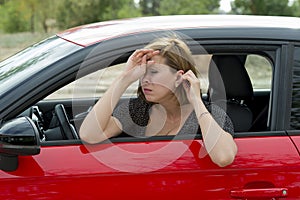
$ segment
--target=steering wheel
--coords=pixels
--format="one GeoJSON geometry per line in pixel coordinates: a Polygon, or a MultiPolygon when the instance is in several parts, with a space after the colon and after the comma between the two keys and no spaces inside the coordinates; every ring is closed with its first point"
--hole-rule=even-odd
{"type": "Polygon", "coordinates": [[[63,104],[59,104],[55,106],[55,113],[58,119],[62,132],[63,138],[68,139],[79,139],[79,136],[73,125],[70,122],[68,118],[64,107],[63,104]]]}
{"type": "Polygon", "coordinates": [[[31,120],[32,118],[32,120],[35,124],[36,125],[39,132],[40,140],[43,141],[45,140],[44,127],[44,122],[42,114],[42,112],[40,111],[38,106],[33,106],[29,108],[27,112],[28,112],[28,115],[31,120]]]}

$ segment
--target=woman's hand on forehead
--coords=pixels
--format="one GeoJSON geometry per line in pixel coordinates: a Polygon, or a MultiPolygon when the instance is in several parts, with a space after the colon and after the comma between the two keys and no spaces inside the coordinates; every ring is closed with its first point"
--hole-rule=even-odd
{"type": "Polygon", "coordinates": [[[150,49],[139,49],[141,50],[136,50],[129,58],[127,62],[124,70],[124,74],[127,78],[130,83],[135,81],[145,74],[147,65],[151,65],[155,63],[156,62],[151,59],[154,56],[159,54],[159,51],[157,51],[150,49]]]}
{"type": "Polygon", "coordinates": [[[148,60],[152,58],[154,56],[159,54],[159,50],[145,49],[140,49],[138,50],[137,50],[133,53],[131,57],[132,57],[132,61],[136,62],[138,63],[142,61],[143,56],[147,55],[146,56],[146,60],[148,60]]]}

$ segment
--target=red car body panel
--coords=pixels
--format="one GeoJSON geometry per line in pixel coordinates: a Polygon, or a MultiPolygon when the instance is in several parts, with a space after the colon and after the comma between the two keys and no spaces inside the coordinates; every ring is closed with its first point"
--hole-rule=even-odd
{"type": "Polygon", "coordinates": [[[255,137],[251,138],[237,138],[236,140],[239,150],[234,163],[224,168],[217,167],[207,155],[199,159],[199,152],[203,150],[203,144],[201,140],[183,140],[125,143],[101,144],[90,146],[79,145],[43,147],[39,155],[20,157],[18,170],[11,172],[0,171],[1,183],[0,195],[0,199],[22,199],[26,198],[47,199],[93,199],[97,198],[110,199],[121,198],[125,196],[134,198],[138,197],[168,199],[196,198],[207,199],[230,199],[240,194],[246,195],[261,194],[273,196],[277,190],[289,188],[286,192],[286,196],[292,199],[300,198],[300,161],[298,152],[289,137],[255,137]],[[116,155],[116,151],[122,152],[120,157],[116,155]]]}
{"type": "Polygon", "coordinates": [[[298,151],[300,155],[300,136],[291,136],[291,138],[295,144],[298,150],[298,151]]]}

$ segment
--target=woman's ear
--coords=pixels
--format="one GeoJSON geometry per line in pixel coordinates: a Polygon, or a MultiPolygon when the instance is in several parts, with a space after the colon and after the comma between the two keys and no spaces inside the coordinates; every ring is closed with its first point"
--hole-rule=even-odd
{"type": "Polygon", "coordinates": [[[178,69],[177,74],[182,76],[184,73],[184,71],[183,70],[179,70],[178,69]]]}
{"type": "Polygon", "coordinates": [[[175,85],[176,89],[182,82],[182,76],[184,73],[184,71],[182,70],[178,70],[176,73],[176,78],[175,85]]]}

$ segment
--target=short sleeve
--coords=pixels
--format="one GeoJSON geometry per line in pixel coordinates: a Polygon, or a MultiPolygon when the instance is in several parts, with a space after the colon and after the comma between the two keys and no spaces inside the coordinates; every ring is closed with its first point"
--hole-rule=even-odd
{"type": "Polygon", "coordinates": [[[223,130],[229,133],[233,136],[234,136],[234,127],[231,119],[230,118],[223,109],[218,106],[214,104],[210,104],[208,108],[211,114],[214,119],[223,130]]]}
{"type": "Polygon", "coordinates": [[[119,103],[114,110],[112,116],[119,120],[122,126],[121,128],[123,132],[127,133],[128,135],[135,136],[144,136],[146,126],[143,126],[138,123],[137,122],[141,119],[136,116],[140,111],[139,109],[136,109],[136,103],[133,98],[129,100],[126,100],[119,103]]]}
{"type": "Polygon", "coordinates": [[[127,120],[128,122],[129,112],[128,105],[128,101],[124,101],[124,102],[119,103],[114,110],[112,116],[119,120],[122,126],[123,127],[119,127],[123,129],[124,129],[128,123],[127,120]]]}

